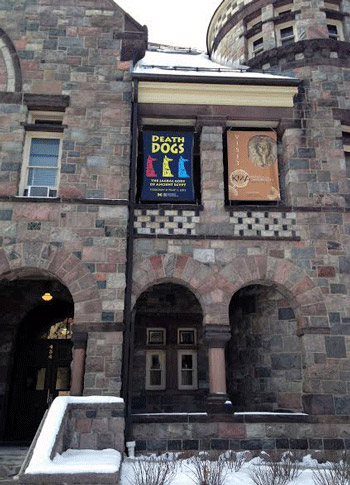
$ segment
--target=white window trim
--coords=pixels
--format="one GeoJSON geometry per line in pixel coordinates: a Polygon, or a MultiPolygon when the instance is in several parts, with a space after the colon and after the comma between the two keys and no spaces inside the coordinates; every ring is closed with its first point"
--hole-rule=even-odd
{"type": "Polygon", "coordinates": [[[339,4],[335,4],[330,2],[325,1],[324,6],[325,9],[331,10],[340,11],[340,9],[339,4]]]}
{"type": "Polygon", "coordinates": [[[279,24],[276,27],[277,34],[276,36],[277,40],[277,44],[279,47],[282,46],[282,42],[281,33],[282,30],[291,27],[293,27],[293,35],[294,39],[293,42],[297,42],[298,39],[297,39],[295,23],[294,21],[290,21],[290,22],[279,24]]]}
{"type": "MultiPolygon", "coordinates": [[[[62,151],[62,147],[63,133],[57,132],[33,131],[27,131],[25,139],[23,161],[21,171],[21,176],[19,188],[19,195],[24,196],[24,190],[25,191],[28,187],[27,183],[29,168],[29,162],[31,143],[33,138],[48,139],[60,139],[57,169],[56,185],[51,188],[57,191],[58,196],[58,191],[60,180],[60,172],[62,151]]],[[[31,196],[25,196],[26,198],[31,196]]],[[[50,198],[48,195],[46,198],[50,198]]]]}
{"type": "MultiPolygon", "coordinates": [[[[343,41],[344,39],[343,30],[343,26],[341,21],[333,19],[328,19],[327,17],[327,32],[328,30],[328,25],[332,25],[336,26],[338,34],[337,35],[337,39],[333,39],[336,40],[343,41]]],[[[332,35],[328,33],[328,36],[332,35]]]]}
{"type": "Polygon", "coordinates": [[[153,327],[147,327],[147,345],[158,346],[165,346],[166,344],[166,330],[165,328],[153,327]],[[163,334],[163,343],[154,343],[150,342],[150,338],[149,333],[153,331],[160,332],[164,333],[163,334]]]}
{"type": "Polygon", "coordinates": [[[166,390],[166,352],[163,350],[147,350],[146,355],[146,390],[166,390]],[[153,355],[158,355],[159,357],[161,377],[161,385],[151,385],[150,378],[151,364],[153,355]]]}
{"type": "Polygon", "coordinates": [[[178,350],[177,354],[178,368],[178,389],[181,390],[185,390],[198,389],[198,380],[197,373],[198,375],[197,366],[197,351],[195,350],[187,350],[183,349],[185,350],[178,350]],[[193,384],[191,385],[185,385],[181,384],[181,374],[182,370],[181,365],[182,358],[181,360],[182,355],[192,355],[193,357],[193,371],[192,369],[193,377],[193,384]]]}
{"type": "Polygon", "coordinates": [[[290,2],[290,3],[283,6],[278,7],[274,9],[274,15],[277,16],[281,15],[287,11],[291,10],[293,12],[294,7],[294,3],[292,2],[290,2]]]}
{"type": "Polygon", "coordinates": [[[259,14],[250,21],[247,24],[247,29],[248,31],[255,26],[260,22],[261,22],[261,14],[259,14]]]}
{"type": "Polygon", "coordinates": [[[35,120],[45,121],[48,123],[52,122],[56,122],[58,121],[62,123],[63,123],[64,112],[46,111],[41,111],[37,110],[39,111],[30,111],[28,115],[28,123],[31,124],[35,124],[35,120]]]}
{"type": "Polygon", "coordinates": [[[262,32],[259,33],[252,37],[248,40],[248,58],[250,59],[254,57],[258,54],[264,51],[264,41],[262,32]],[[256,40],[260,39],[261,37],[263,40],[262,49],[256,50],[253,49],[253,45],[256,40]]]}
{"type": "Polygon", "coordinates": [[[184,346],[197,345],[197,329],[193,327],[180,327],[178,328],[177,341],[178,345],[184,346]],[[181,343],[180,338],[180,333],[184,331],[193,331],[194,333],[194,343],[192,344],[181,343]]]}

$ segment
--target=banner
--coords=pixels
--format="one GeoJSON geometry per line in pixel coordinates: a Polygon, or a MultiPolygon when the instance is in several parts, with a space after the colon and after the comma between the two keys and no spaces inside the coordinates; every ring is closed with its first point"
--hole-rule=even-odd
{"type": "Polygon", "coordinates": [[[229,200],[279,200],[280,196],[278,172],[277,147],[277,138],[275,133],[271,131],[237,131],[227,131],[228,167],[228,186],[229,200]]]}
{"type": "Polygon", "coordinates": [[[143,131],[143,171],[141,197],[141,201],[174,202],[182,201],[191,202],[195,202],[194,180],[193,173],[193,143],[194,137],[192,132],[143,131]]]}

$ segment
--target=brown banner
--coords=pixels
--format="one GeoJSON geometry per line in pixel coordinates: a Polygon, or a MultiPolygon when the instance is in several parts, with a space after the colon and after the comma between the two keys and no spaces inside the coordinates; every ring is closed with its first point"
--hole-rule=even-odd
{"type": "Polygon", "coordinates": [[[277,148],[277,141],[276,134],[271,131],[227,131],[227,138],[228,160],[228,186],[229,200],[280,200],[280,195],[278,173],[277,148]]]}

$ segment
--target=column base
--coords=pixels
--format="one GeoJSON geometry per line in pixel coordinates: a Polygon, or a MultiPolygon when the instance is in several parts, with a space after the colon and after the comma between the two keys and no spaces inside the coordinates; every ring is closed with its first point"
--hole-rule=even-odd
{"type": "Polygon", "coordinates": [[[227,394],[209,394],[207,401],[207,410],[209,414],[233,414],[233,407],[231,402],[227,394]]]}

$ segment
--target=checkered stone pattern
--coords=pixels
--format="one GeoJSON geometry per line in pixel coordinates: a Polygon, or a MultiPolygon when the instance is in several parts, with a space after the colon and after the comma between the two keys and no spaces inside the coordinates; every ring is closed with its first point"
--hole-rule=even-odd
{"type": "Polygon", "coordinates": [[[244,237],[255,237],[288,238],[295,238],[300,236],[300,235],[296,228],[296,214],[293,212],[247,211],[230,211],[230,223],[234,225],[234,235],[244,237]]]}
{"type": "Polygon", "coordinates": [[[199,222],[199,211],[195,210],[165,209],[135,209],[134,225],[136,234],[151,235],[196,235],[196,226],[199,222]]]}

